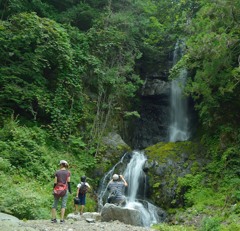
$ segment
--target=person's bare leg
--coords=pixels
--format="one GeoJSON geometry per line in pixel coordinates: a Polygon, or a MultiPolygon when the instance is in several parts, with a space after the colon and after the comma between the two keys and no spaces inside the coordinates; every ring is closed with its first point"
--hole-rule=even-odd
{"type": "Polygon", "coordinates": [[[83,214],[84,206],[85,205],[81,205],[80,211],[80,215],[82,215],[83,214]]]}
{"type": "Polygon", "coordinates": [[[75,214],[79,213],[78,212],[78,206],[79,205],[75,204],[75,214]]]}
{"type": "Polygon", "coordinates": [[[64,220],[65,208],[61,208],[61,220],[64,220]]]}
{"type": "Polygon", "coordinates": [[[52,208],[52,219],[56,219],[56,209],[54,208],[52,208]]]}

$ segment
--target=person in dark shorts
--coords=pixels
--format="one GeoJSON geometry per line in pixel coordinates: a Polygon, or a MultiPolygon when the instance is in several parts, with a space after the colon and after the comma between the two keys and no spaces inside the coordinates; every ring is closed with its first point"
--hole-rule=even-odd
{"type": "Polygon", "coordinates": [[[82,215],[84,210],[84,208],[86,204],[86,193],[91,189],[90,185],[86,182],[86,176],[82,176],[80,180],[80,182],[77,186],[77,190],[76,197],[74,200],[75,208],[75,214],[78,214],[79,206],[80,204],[80,215],[82,215]]]}
{"type": "Polygon", "coordinates": [[[108,184],[107,188],[109,192],[109,194],[107,202],[110,203],[118,205],[124,205],[126,202],[126,198],[124,194],[125,187],[129,186],[128,185],[126,181],[122,175],[114,174],[112,178],[108,184]]]}
{"type": "Polygon", "coordinates": [[[59,198],[59,197],[54,196],[54,202],[52,206],[52,217],[51,222],[53,223],[57,223],[56,215],[56,211],[58,206],[59,201],[61,198],[61,210],[60,223],[64,223],[64,216],[67,203],[68,193],[68,192],[71,193],[70,180],[70,172],[66,169],[68,168],[68,164],[67,161],[63,160],[61,160],[59,164],[60,166],[60,170],[57,170],[55,173],[54,184],[54,188],[58,183],[62,183],[67,185],[67,192],[64,196],[59,198]]]}

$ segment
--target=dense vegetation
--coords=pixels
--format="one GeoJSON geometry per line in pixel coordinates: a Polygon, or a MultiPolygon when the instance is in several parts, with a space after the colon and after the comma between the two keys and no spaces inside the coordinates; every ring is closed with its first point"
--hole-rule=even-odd
{"type": "MultiPolygon", "coordinates": [[[[193,208],[191,215],[195,215],[200,211],[210,215],[202,223],[201,230],[220,230],[220,224],[225,222],[221,230],[238,230],[240,209],[240,181],[239,177],[240,151],[239,95],[240,69],[240,2],[236,0],[229,1],[223,0],[164,0],[160,1],[148,0],[92,0],[88,1],[76,0],[59,1],[55,0],[1,0],[0,5],[0,113],[1,119],[0,126],[0,179],[1,183],[0,196],[0,210],[26,219],[48,218],[51,202],[52,176],[60,159],[67,159],[71,165],[73,188],[77,185],[79,176],[90,173],[100,155],[104,155],[104,149],[101,145],[101,138],[108,132],[114,130],[121,134],[126,133],[125,128],[138,113],[138,93],[143,83],[145,75],[165,67],[166,63],[175,43],[179,39],[184,40],[186,44],[185,55],[170,72],[173,79],[180,68],[188,68],[189,78],[185,93],[193,98],[199,119],[198,139],[206,149],[205,158],[211,160],[204,170],[180,180],[181,184],[189,188],[185,196],[187,201],[185,209],[193,208]],[[216,195],[223,199],[216,205],[216,195]],[[211,210],[220,211],[212,215],[211,210]]],[[[94,194],[89,200],[88,211],[95,210],[94,194]]],[[[90,184],[97,186],[99,178],[90,178],[90,184]]],[[[162,230],[172,230],[163,226],[162,230]]]]}

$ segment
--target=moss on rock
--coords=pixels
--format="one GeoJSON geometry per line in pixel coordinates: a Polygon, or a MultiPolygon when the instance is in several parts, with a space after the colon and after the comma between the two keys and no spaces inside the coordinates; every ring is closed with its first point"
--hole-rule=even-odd
{"type": "Polygon", "coordinates": [[[118,162],[125,153],[131,151],[131,148],[122,140],[121,136],[116,133],[112,132],[107,135],[108,136],[103,137],[101,145],[101,148],[97,157],[96,156],[98,164],[91,174],[95,177],[101,179],[104,175],[106,173],[118,162]]]}
{"type": "Polygon", "coordinates": [[[203,165],[200,153],[199,144],[188,141],[183,141],[185,142],[167,143],[161,142],[149,147],[145,149],[145,153],[148,159],[146,164],[147,172],[149,177],[150,191],[150,197],[153,202],[157,205],[165,209],[181,206],[184,204],[184,190],[178,188],[178,177],[182,177],[187,174],[197,171],[203,165]]]}

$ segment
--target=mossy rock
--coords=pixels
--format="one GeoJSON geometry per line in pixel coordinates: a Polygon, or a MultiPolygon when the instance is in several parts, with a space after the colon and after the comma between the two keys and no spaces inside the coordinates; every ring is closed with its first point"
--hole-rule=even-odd
{"type": "Polygon", "coordinates": [[[145,149],[145,154],[148,160],[145,165],[145,169],[148,175],[149,183],[150,186],[149,195],[152,201],[157,205],[165,209],[181,206],[184,204],[184,190],[178,188],[178,178],[186,175],[200,170],[204,164],[204,162],[201,154],[202,152],[201,147],[198,143],[194,143],[190,141],[186,141],[184,142],[177,142],[175,143],[171,142],[167,143],[161,142],[145,149]]]}
{"type": "Polygon", "coordinates": [[[97,167],[93,170],[92,175],[96,177],[101,178],[120,160],[125,153],[130,152],[131,152],[131,148],[122,140],[121,136],[116,133],[112,132],[107,135],[108,136],[103,137],[100,151],[97,157],[97,163],[98,161],[97,167]]]}
{"type": "Polygon", "coordinates": [[[166,143],[162,142],[156,144],[145,149],[145,152],[148,158],[148,160],[156,160],[160,163],[165,163],[169,158],[178,161],[176,160],[181,160],[181,156],[185,153],[187,154],[188,158],[190,158],[194,159],[196,151],[199,149],[199,145],[195,143],[189,141],[185,141],[183,142],[174,142],[176,143],[170,142],[166,143]]]}

